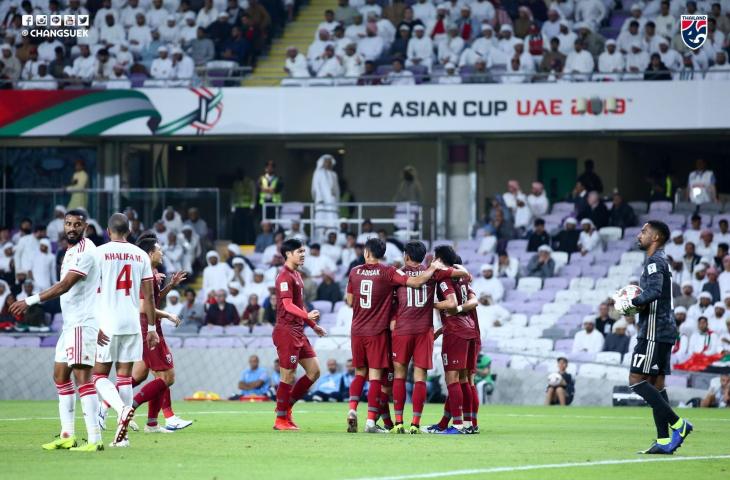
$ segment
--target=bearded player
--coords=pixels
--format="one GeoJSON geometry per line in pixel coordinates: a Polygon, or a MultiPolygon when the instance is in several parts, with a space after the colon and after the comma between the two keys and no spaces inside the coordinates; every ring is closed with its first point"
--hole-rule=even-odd
{"type": "MultiPolygon", "coordinates": [[[[150,399],[148,405],[148,417],[144,432],[149,433],[171,432],[190,426],[193,422],[181,419],[172,413],[170,389],[175,380],[175,374],[173,358],[163,334],[160,320],[165,318],[172,322],[176,327],[180,325],[180,320],[177,316],[159,309],[160,303],[170,291],[186,279],[186,272],[175,272],[172,276],[171,280],[163,289],[160,284],[165,277],[156,270],[163,264],[163,253],[155,235],[151,234],[138,239],[137,246],[149,255],[154,277],[153,286],[156,310],[156,331],[160,339],[160,344],[153,350],[143,344],[143,361],[134,363],[133,372],[133,379],[136,384],[142,383],[147,377],[150,371],[156,379],[161,378],[167,386],[157,398],[150,399]],[[157,419],[161,408],[165,414],[166,426],[162,429],[158,424],[157,419]]],[[[140,316],[141,329],[144,333],[148,322],[145,314],[141,311],[140,316]]],[[[136,397],[135,400],[142,401],[136,397]]]]}
{"type": "Polygon", "coordinates": [[[292,418],[292,406],[304,396],[320,376],[320,366],[316,354],[304,332],[304,324],[309,325],[320,338],[328,333],[316,323],[319,318],[319,312],[315,310],[308,312],[304,309],[303,281],[298,271],[305,262],[305,248],[298,239],[288,239],[281,244],[280,252],[285,259],[285,264],[278,275],[276,281],[277,320],[272,336],[276,348],[280,366],[280,381],[276,394],[276,417],[273,430],[300,430],[292,418]],[[305,374],[294,384],[298,364],[304,368],[305,374]]]}
{"type": "MultiPolygon", "coordinates": [[[[468,397],[465,396],[465,387],[472,365],[476,361],[471,357],[476,355],[476,341],[478,337],[474,321],[468,312],[476,307],[478,303],[475,298],[469,298],[468,287],[462,285],[458,279],[444,280],[452,284],[451,290],[457,294],[458,305],[453,308],[453,303],[441,289],[437,290],[437,296],[440,301],[435,306],[441,311],[442,329],[436,332],[436,337],[443,332],[442,357],[448,393],[445,405],[445,413],[440,423],[425,429],[428,433],[451,434],[472,433],[469,425],[465,425],[463,415],[466,397],[467,410],[470,409],[472,392],[469,387],[468,397]],[[449,416],[453,423],[453,427],[448,427],[449,416]]],[[[452,247],[446,246],[440,246],[435,249],[435,256],[437,260],[448,266],[454,266],[459,260],[452,247]]]]}
{"type": "MultiPolygon", "coordinates": [[[[457,304],[451,283],[445,281],[454,276],[469,276],[467,271],[450,268],[436,271],[431,279],[418,289],[400,285],[397,289],[397,309],[391,338],[395,379],[393,383],[393,395],[396,425],[390,432],[401,434],[421,434],[420,421],[427,394],[426,383],[427,371],[433,368],[432,362],[434,338],[433,315],[435,289],[440,289],[449,300],[448,307],[455,308],[457,304]],[[414,384],[412,397],[413,413],[410,428],[406,431],[403,422],[403,412],[406,399],[406,377],[411,359],[414,363],[414,384]]],[[[417,276],[427,269],[423,264],[427,249],[421,241],[413,241],[406,244],[404,255],[405,265],[402,269],[407,276],[417,276]]]]}
{"type": "Polygon", "coordinates": [[[349,276],[346,301],[353,309],[353,316],[351,332],[351,344],[353,363],[357,373],[350,386],[350,395],[347,432],[353,433],[357,432],[357,408],[367,376],[369,380],[368,401],[368,416],[365,429],[365,433],[377,433],[388,432],[378,428],[375,423],[380,413],[381,381],[384,369],[390,368],[391,360],[391,352],[388,335],[394,288],[404,286],[419,288],[431,279],[434,273],[442,267],[440,263],[435,262],[427,269],[416,276],[411,277],[392,266],[382,264],[381,260],[385,254],[385,243],[376,237],[366,242],[364,251],[365,263],[352,269],[349,276]]]}
{"type": "Polygon", "coordinates": [[[693,424],[677,416],[670,406],[665,388],[665,376],[671,373],[671,352],[678,335],[676,324],[673,314],[673,304],[671,271],[663,248],[670,236],[669,228],[665,223],[658,221],[649,221],[643,227],[637,238],[638,247],[647,253],[639,283],[642,293],[632,299],[623,298],[615,299],[616,308],[622,315],[639,308],[639,331],[637,335],[638,340],[632,356],[629,380],[630,388],[639,395],[651,406],[657,433],[657,440],[648,449],[639,453],[650,454],[673,454],[693,430],[693,424]]]}
{"type": "Polygon", "coordinates": [[[53,377],[58,392],[61,432],[57,439],[41,446],[45,450],[66,449],[88,452],[104,450],[99,428],[95,419],[95,412],[98,407],[98,399],[92,379],[92,369],[96,355],[98,324],[94,311],[98,281],[98,268],[94,255],[96,247],[92,241],[84,238],[87,222],[87,213],[80,209],[67,211],[64,218],[64,234],[69,246],[64,256],[61,271],[61,281],[41,293],[16,302],[11,307],[11,314],[22,315],[29,306],[48,301],[59,297],[63,316],[63,328],[57,343],[53,377]],[[78,389],[88,436],[86,445],[78,446],[75,434],[75,393],[71,378],[72,372],[78,389]]]}

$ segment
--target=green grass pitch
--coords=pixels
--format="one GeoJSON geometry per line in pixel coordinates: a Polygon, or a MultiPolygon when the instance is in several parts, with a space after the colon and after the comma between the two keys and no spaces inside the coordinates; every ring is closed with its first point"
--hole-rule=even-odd
{"type": "MultiPolygon", "coordinates": [[[[171,434],[130,433],[131,447],[87,454],[64,451],[42,451],[40,445],[58,433],[57,406],[56,402],[0,401],[0,479],[62,479],[66,478],[131,479],[356,479],[465,478],[514,479],[603,479],[730,478],[730,410],[682,410],[697,428],[684,446],[672,457],[649,457],[635,455],[637,450],[648,447],[655,432],[650,410],[643,408],[563,408],[483,406],[479,413],[482,435],[467,436],[346,434],[346,404],[297,404],[295,418],[302,430],[298,432],[272,432],[274,404],[175,402],[176,413],[195,422],[189,429],[171,434]]],[[[437,420],[442,406],[428,404],[424,417],[424,425],[437,420]]],[[[83,437],[85,430],[78,403],[76,429],[83,437]]],[[[137,418],[142,425],[147,410],[143,406],[137,418]]],[[[109,444],[113,432],[104,432],[105,443],[109,444]]]]}

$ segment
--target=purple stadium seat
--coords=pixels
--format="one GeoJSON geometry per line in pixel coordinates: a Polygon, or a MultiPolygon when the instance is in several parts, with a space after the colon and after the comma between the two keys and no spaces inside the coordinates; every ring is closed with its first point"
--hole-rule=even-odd
{"type": "Polygon", "coordinates": [[[673,375],[665,377],[665,386],[670,387],[679,387],[686,388],[688,385],[688,380],[689,380],[687,376],[677,375],[673,375]]]}
{"type": "Polygon", "coordinates": [[[592,362],[595,358],[595,354],[586,352],[579,352],[575,353],[568,353],[568,359],[575,362],[592,362]]]}
{"type": "Polygon", "coordinates": [[[204,337],[191,337],[185,339],[184,346],[186,348],[207,348],[209,339],[204,337]]]}
{"type": "Polygon", "coordinates": [[[558,290],[562,290],[568,288],[569,282],[568,278],[556,277],[551,278],[544,279],[543,289],[558,290]]]}
{"type": "Polygon", "coordinates": [[[248,335],[249,331],[248,327],[240,325],[233,326],[228,326],[224,328],[224,334],[231,336],[241,336],[248,335]]]}
{"type": "Polygon", "coordinates": [[[556,325],[560,326],[561,328],[565,328],[569,330],[576,328],[581,326],[582,322],[584,316],[589,314],[568,314],[560,318],[559,318],[556,325]]]}
{"type": "Polygon", "coordinates": [[[0,337],[0,347],[14,347],[17,340],[13,337],[2,335],[0,337]]]}
{"type": "Polygon", "coordinates": [[[642,227],[629,227],[624,230],[624,238],[629,238],[633,239],[637,237],[637,236],[640,232],[642,227]]]}
{"type": "Polygon", "coordinates": [[[165,339],[168,346],[172,349],[174,349],[181,348],[183,344],[183,341],[181,337],[167,336],[166,335],[165,339]]]}
{"type": "Polygon", "coordinates": [[[522,313],[528,315],[535,315],[540,313],[542,309],[542,303],[519,303],[516,309],[517,313],[522,313]]]}
{"type": "Polygon", "coordinates": [[[438,239],[440,240],[435,240],[433,244],[432,249],[434,249],[439,246],[447,246],[454,247],[455,243],[451,240],[442,239],[438,239]]]}
{"type": "Polygon", "coordinates": [[[606,276],[608,272],[608,268],[603,265],[593,265],[583,269],[583,275],[587,277],[596,278],[601,278],[606,276]]]}
{"type": "Polygon", "coordinates": [[[611,250],[613,251],[599,252],[595,255],[595,264],[600,265],[613,265],[617,264],[620,259],[620,255],[617,254],[615,250],[611,250]]]}
{"type": "Polygon", "coordinates": [[[527,301],[535,303],[539,303],[542,304],[552,302],[555,298],[556,294],[556,290],[552,289],[547,289],[543,288],[543,290],[538,291],[529,295],[527,301]]]}
{"type": "Polygon", "coordinates": [[[331,302],[329,301],[323,300],[325,301],[318,300],[320,301],[313,301],[312,304],[315,310],[317,310],[324,314],[324,313],[328,313],[332,312],[333,306],[331,302]]]}
{"type": "Polygon", "coordinates": [[[130,74],[129,79],[131,83],[131,87],[134,88],[142,88],[144,85],[144,83],[147,78],[146,74],[142,73],[134,73],[130,74]]]}
{"type": "Polygon", "coordinates": [[[551,209],[551,214],[559,214],[557,213],[566,214],[570,214],[574,211],[575,207],[573,203],[569,202],[558,202],[553,205],[552,211],[551,209]]]}
{"type": "Polygon", "coordinates": [[[339,301],[334,304],[333,310],[335,313],[339,311],[345,304],[345,302],[343,301],[339,301]]]}
{"type": "Polygon", "coordinates": [[[202,336],[209,336],[222,335],[224,334],[224,330],[222,326],[214,325],[206,325],[200,328],[199,334],[202,336]]]}
{"type": "Polygon", "coordinates": [[[384,76],[391,72],[392,70],[392,66],[390,65],[381,65],[379,66],[378,66],[375,73],[379,76],[384,76]]]}
{"type": "Polygon", "coordinates": [[[516,284],[515,279],[508,278],[502,277],[504,278],[500,278],[500,282],[501,282],[506,292],[507,291],[515,288],[516,284]]]}
{"type": "Polygon", "coordinates": [[[41,340],[40,337],[30,336],[25,336],[16,339],[15,343],[15,347],[32,348],[41,346],[40,345],[41,340]]]}
{"type": "Polygon", "coordinates": [[[530,293],[518,290],[510,290],[505,292],[505,300],[512,303],[516,303],[525,302],[529,301],[530,293]]]}
{"type": "Polygon", "coordinates": [[[507,245],[507,250],[512,256],[512,252],[519,253],[526,252],[528,241],[521,239],[515,239],[509,241],[507,245]]]}
{"type": "Polygon", "coordinates": [[[55,347],[59,338],[58,336],[54,335],[50,336],[49,336],[42,338],[40,346],[43,347],[55,347]]]}
{"type": "Polygon", "coordinates": [[[242,344],[238,337],[213,337],[208,340],[208,348],[238,348],[242,346],[242,344]]]}
{"type": "Polygon", "coordinates": [[[510,355],[506,354],[498,353],[486,353],[491,358],[492,362],[491,366],[493,370],[496,367],[505,368],[509,365],[510,355]]]}
{"type": "Polygon", "coordinates": [[[570,279],[571,278],[578,277],[581,275],[582,269],[579,265],[573,265],[569,264],[561,268],[559,275],[562,278],[566,278],[570,279]]]}
{"type": "Polygon", "coordinates": [[[482,344],[482,350],[488,351],[490,350],[494,350],[498,349],[498,343],[496,340],[488,338],[482,344]]]}
{"type": "Polygon", "coordinates": [[[596,310],[593,306],[586,304],[579,304],[581,303],[572,305],[568,313],[572,315],[579,315],[584,316],[592,313],[596,310]]]}
{"type": "MultiPolygon", "coordinates": [[[[649,213],[656,213],[661,212],[668,213],[672,212],[673,206],[672,202],[668,201],[655,201],[650,204],[649,209],[649,213]]],[[[616,13],[613,14],[616,15],[616,13]]]]}

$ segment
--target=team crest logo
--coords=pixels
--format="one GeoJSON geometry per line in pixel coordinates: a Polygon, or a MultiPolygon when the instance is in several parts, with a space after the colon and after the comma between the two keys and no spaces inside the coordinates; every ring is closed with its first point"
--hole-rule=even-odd
{"type": "Polygon", "coordinates": [[[445,352],[442,356],[444,366],[448,366],[448,360],[447,355],[445,352]]]}
{"type": "Polygon", "coordinates": [[[708,31],[708,19],[707,15],[681,15],[681,37],[684,43],[689,49],[694,50],[699,49],[706,42],[708,31]]]}
{"type": "Polygon", "coordinates": [[[297,363],[297,356],[290,356],[290,362],[293,364],[297,363]]]}
{"type": "Polygon", "coordinates": [[[169,353],[167,353],[165,357],[165,359],[168,364],[172,364],[172,355],[169,353]]]}

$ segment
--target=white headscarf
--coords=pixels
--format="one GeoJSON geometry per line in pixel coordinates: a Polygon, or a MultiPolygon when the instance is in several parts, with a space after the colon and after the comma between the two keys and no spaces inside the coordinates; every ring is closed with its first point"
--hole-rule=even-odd
{"type": "Polygon", "coordinates": [[[328,154],[320,156],[317,162],[317,167],[314,173],[311,190],[312,196],[315,203],[323,203],[330,204],[339,202],[340,195],[338,177],[334,170],[326,169],[324,165],[326,160],[331,160],[333,167],[336,163],[334,157],[328,154]]]}
{"type": "Polygon", "coordinates": [[[4,285],[4,291],[0,296],[0,310],[4,307],[6,299],[11,293],[10,287],[6,281],[2,280],[0,280],[0,285],[4,285]]]}

